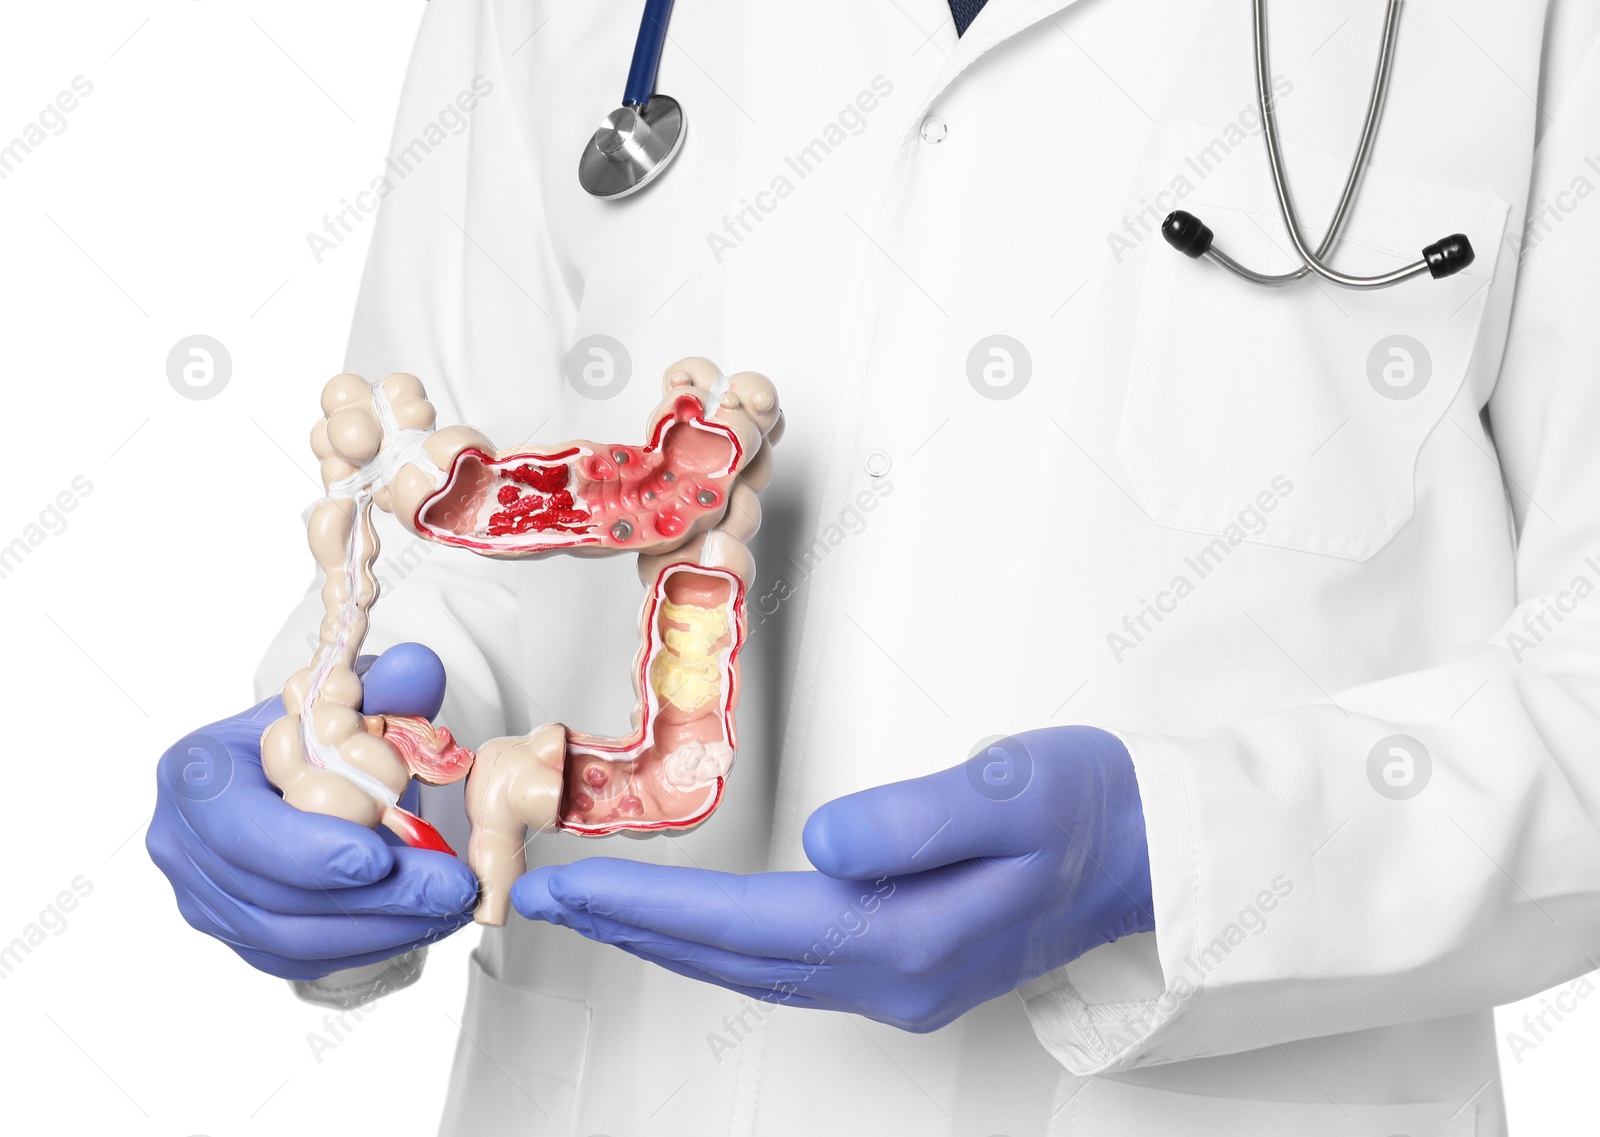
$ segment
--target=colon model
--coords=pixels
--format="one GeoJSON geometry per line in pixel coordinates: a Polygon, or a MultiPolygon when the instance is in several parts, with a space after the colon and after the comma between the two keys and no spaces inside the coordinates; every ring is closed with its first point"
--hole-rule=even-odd
{"type": "Polygon", "coordinates": [[[479,923],[505,923],[511,883],[524,871],[527,830],[561,829],[583,835],[686,829],[702,823],[719,805],[737,747],[738,655],[746,634],[745,599],[755,571],[748,543],[761,523],[757,494],[771,478],[771,446],[782,431],[782,418],[773,384],[753,372],[725,378],[710,361],[689,358],[670,367],[643,446],[582,443],[499,452],[469,426],[434,430],[434,412],[418,379],[397,373],[374,385],[355,375],[338,375],[323,389],[323,418],[311,432],[328,496],[310,515],[309,544],[324,573],[324,618],[314,659],[284,685],[285,715],[265,731],[262,756],[268,777],[296,807],[391,829],[410,845],[452,852],[434,828],[398,804],[412,777],[437,786],[464,779],[471,832],[467,858],[480,880],[479,923]],[[374,507],[393,513],[407,529],[426,539],[502,559],[634,553],[646,591],[633,674],[638,699],[630,732],[616,739],[581,733],[555,722],[524,737],[488,740],[473,755],[440,726],[412,717],[361,714],[362,688],[355,667],[378,588],[372,569],[379,548],[370,513],[374,507]]]}

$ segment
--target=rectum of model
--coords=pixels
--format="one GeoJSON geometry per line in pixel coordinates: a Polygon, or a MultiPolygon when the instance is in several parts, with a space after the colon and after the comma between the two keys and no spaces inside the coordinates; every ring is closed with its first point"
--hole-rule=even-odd
{"type": "Polygon", "coordinates": [[[727,377],[706,359],[690,358],[668,367],[643,445],[570,444],[499,451],[470,426],[435,429],[435,413],[418,378],[396,373],[375,384],[346,373],[328,382],[312,438],[327,495],[311,512],[307,539],[324,576],[324,615],[314,656],[283,688],[284,714],[263,735],[262,756],[268,777],[297,808],[391,829],[410,845],[454,853],[433,827],[398,804],[413,777],[436,786],[466,779],[466,806],[471,828],[467,859],[480,880],[479,923],[504,924],[511,885],[524,870],[527,832],[558,828],[584,835],[687,829],[702,823],[720,803],[737,749],[738,656],[747,632],[745,602],[756,568],[748,544],[761,523],[758,493],[771,479],[771,448],[783,430],[777,393],[766,377],[748,371],[727,377]],[[414,717],[361,714],[363,687],[355,667],[379,590],[373,568],[380,547],[370,514],[373,507],[392,513],[406,529],[428,540],[496,558],[635,553],[645,590],[633,676],[638,700],[630,733],[616,739],[580,733],[553,722],[521,738],[492,739],[472,754],[446,728],[414,717]]]}

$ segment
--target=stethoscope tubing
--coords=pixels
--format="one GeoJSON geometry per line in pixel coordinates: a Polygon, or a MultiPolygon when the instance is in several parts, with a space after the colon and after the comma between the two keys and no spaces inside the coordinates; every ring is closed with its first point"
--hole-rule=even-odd
{"type": "Polygon", "coordinates": [[[1387,288],[1431,271],[1425,258],[1399,269],[1374,277],[1356,277],[1337,271],[1323,262],[1340,236],[1365,174],[1386,102],[1396,49],[1403,0],[1389,1],[1381,49],[1359,147],[1334,217],[1321,247],[1313,251],[1305,240],[1287,179],[1271,86],[1270,59],[1266,21],[1266,0],[1254,0],[1254,33],[1257,97],[1262,116],[1267,152],[1280,213],[1296,251],[1304,263],[1298,271],[1280,277],[1266,277],[1250,271],[1214,249],[1207,255],[1256,282],[1275,286],[1292,282],[1311,272],[1342,287],[1369,290],[1387,288]]]}
{"type": "MultiPolygon", "coordinates": [[[[1341,237],[1366,171],[1386,101],[1398,32],[1400,0],[1391,0],[1384,31],[1383,45],[1370,95],[1360,142],[1334,215],[1315,257],[1320,264],[1329,255],[1341,237]]],[[[1263,16],[1264,0],[1256,0],[1255,34],[1257,67],[1257,95],[1264,125],[1270,120],[1274,142],[1269,144],[1269,156],[1280,151],[1276,145],[1276,119],[1271,92],[1270,60],[1266,60],[1266,33],[1263,16]]],[[[1255,284],[1271,287],[1283,287],[1297,282],[1312,272],[1309,261],[1296,270],[1281,274],[1260,273],[1241,264],[1214,246],[1203,256],[1255,284]]],[[[1281,155],[1275,167],[1280,186],[1284,184],[1281,155]]]]}
{"type": "Polygon", "coordinates": [[[654,94],[661,60],[675,0],[646,0],[639,33],[631,63],[622,105],[639,108],[645,106],[654,94]]]}

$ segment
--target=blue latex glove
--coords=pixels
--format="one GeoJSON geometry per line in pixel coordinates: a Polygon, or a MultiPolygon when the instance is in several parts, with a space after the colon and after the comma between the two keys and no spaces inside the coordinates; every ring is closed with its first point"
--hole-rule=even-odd
{"type": "Polygon", "coordinates": [[[1091,727],[1039,730],[1003,740],[960,767],[836,799],[813,813],[802,835],[807,858],[820,871],[739,875],[599,858],[528,872],[513,886],[512,902],[525,916],[561,924],[686,976],[767,1001],[859,1014],[915,1032],[937,1029],[974,1007],[1126,934],[1154,929],[1147,844],[1136,778],[1127,751],[1115,736],[1091,727]]]}
{"type": "MultiPolygon", "coordinates": [[[[172,884],[181,913],[193,927],[224,942],[257,969],[288,979],[314,979],[341,969],[377,962],[443,937],[468,922],[477,896],[477,880],[464,862],[440,853],[408,848],[354,822],[300,811],[284,802],[264,776],[259,747],[261,732],[284,712],[276,696],[243,713],[191,733],[168,749],[158,764],[158,801],[145,843],[150,855],[172,884]]],[[[364,656],[364,712],[434,717],[442,704],[445,682],[443,665],[431,650],[416,644],[402,644],[374,659],[364,656]]]]}

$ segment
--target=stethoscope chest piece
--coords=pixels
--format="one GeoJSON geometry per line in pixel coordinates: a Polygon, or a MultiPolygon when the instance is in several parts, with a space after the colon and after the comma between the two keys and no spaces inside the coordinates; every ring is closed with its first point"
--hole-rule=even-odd
{"type": "Polygon", "coordinates": [[[669,96],[657,93],[643,104],[626,104],[611,112],[585,146],[580,160],[579,177],[583,189],[596,197],[611,199],[625,197],[645,187],[663,171],[680,150],[686,134],[686,121],[679,103],[669,96]]]}

